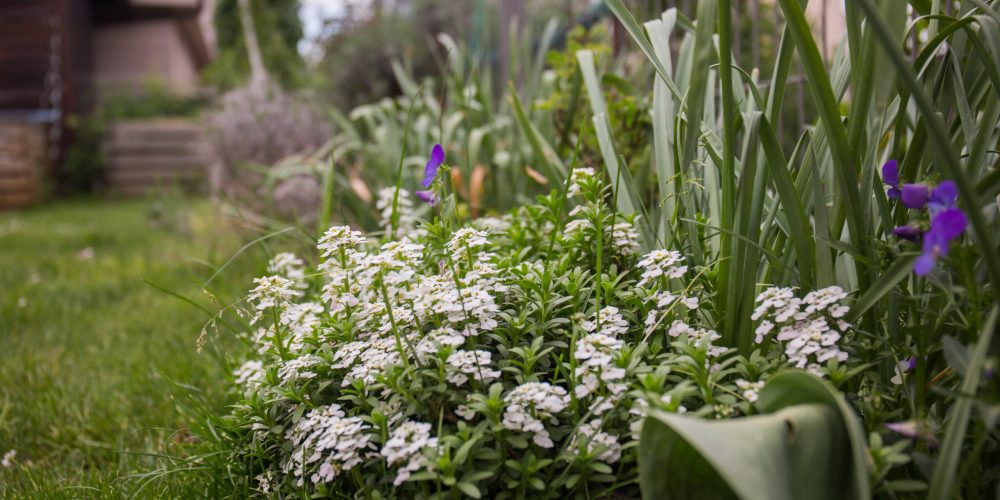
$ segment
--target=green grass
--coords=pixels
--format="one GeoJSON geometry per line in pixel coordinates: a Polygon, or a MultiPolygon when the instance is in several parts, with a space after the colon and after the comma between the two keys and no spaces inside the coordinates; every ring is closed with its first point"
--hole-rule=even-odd
{"type": "MultiPolygon", "coordinates": [[[[144,485],[133,475],[154,469],[159,454],[183,454],[187,423],[174,401],[197,392],[212,405],[223,405],[226,385],[221,366],[207,351],[197,355],[195,342],[207,317],[204,312],[147,284],[144,279],[217,310],[201,292],[201,284],[214,270],[207,262],[223,262],[239,247],[239,236],[225,227],[206,202],[116,202],[79,201],[54,204],[25,212],[0,214],[0,455],[11,449],[17,450],[15,466],[0,469],[0,497],[57,497],[183,496],[183,474],[144,485]]],[[[209,288],[223,298],[234,298],[248,285],[241,280],[252,271],[235,269],[223,273],[209,288]]]]}

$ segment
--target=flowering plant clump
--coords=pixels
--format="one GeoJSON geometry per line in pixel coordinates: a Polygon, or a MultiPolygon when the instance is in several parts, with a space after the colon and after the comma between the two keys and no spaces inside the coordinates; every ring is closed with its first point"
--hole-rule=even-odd
{"type": "MultiPolygon", "coordinates": [[[[300,496],[372,492],[395,497],[514,497],[588,494],[637,496],[636,438],[650,408],[718,419],[753,414],[758,392],[767,376],[784,367],[802,367],[820,373],[849,359],[839,345],[851,327],[842,321],[844,293],[835,287],[812,292],[799,300],[791,289],[767,289],[758,299],[758,349],[748,360],[721,344],[700,269],[689,266],[682,252],[670,250],[641,251],[635,220],[615,213],[601,175],[590,169],[574,170],[568,200],[555,193],[503,217],[462,223],[445,213],[430,223],[398,216],[410,204],[395,202],[398,231],[379,243],[347,227],[332,227],[318,240],[319,265],[310,270],[295,255],[278,254],[249,295],[245,313],[257,331],[247,337],[253,349],[232,375],[241,398],[227,419],[229,432],[219,434],[227,465],[240,472],[234,484],[248,494],[300,496]]],[[[383,204],[383,218],[394,218],[383,204]]]]}

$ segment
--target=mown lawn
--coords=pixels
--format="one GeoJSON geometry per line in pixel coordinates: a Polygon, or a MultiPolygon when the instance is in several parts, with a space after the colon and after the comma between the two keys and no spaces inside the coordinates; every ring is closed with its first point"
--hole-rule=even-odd
{"type": "MultiPolygon", "coordinates": [[[[0,456],[16,449],[16,455],[8,466],[0,466],[0,497],[53,497],[186,496],[184,475],[146,483],[138,474],[154,468],[158,455],[183,453],[187,420],[176,404],[196,394],[212,405],[224,405],[226,386],[221,368],[208,352],[196,353],[196,340],[208,315],[192,306],[151,286],[147,281],[218,310],[201,292],[203,283],[239,246],[241,238],[214,214],[211,205],[199,200],[113,202],[83,201],[59,203],[23,212],[0,213],[0,456]]],[[[241,258],[208,287],[224,299],[236,298],[245,287],[251,258],[241,258]]]]}

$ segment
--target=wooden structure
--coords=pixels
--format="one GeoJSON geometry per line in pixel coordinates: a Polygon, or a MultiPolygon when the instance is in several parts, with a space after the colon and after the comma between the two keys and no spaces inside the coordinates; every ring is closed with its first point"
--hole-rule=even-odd
{"type": "Polygon", "coordinates": [[[47,140],[47,125],[37,123],[9,123],[0,123],[0,210],[21,207],[32,203],[40,197],[42,190],[42,175],[47,166],[46,148],[47,140]]]}
{"type": "Polygon", "coordinates": [[[106,178],[109,191],[116,194],[130,196],[144,195],[156,189],[182,188],[186,191],[207,192],[207,174],[212,155],[211,146],[205,138],[204,130],[198,122],[185,119],[120,120],[109,127],[105,134],[106,178]]]}
{"type": "MultiPolygon", "coordinates": [[[[211,22],[214,0],[0,0],[0,125],[4,131],[0,136],[0,163],[0,169],[6,169],[11,151],[28,155],[39,172],[52,181],[60,178],[60,166],[73,140],[72,118],[89,112],[104,93],[135,92],[151,79],[157,79],[174,92],[193,92],[199,87],[199,72],[214,56],[214,35],[211,22]],[[37,140],[39,129],[43,140],[37,140]]],[[[33,201],[42,190],[25,188],[17,197],[20,205],[33,201]]],[[[9,192],[20,184],[5,181],[4,188],[9,192]]]]}

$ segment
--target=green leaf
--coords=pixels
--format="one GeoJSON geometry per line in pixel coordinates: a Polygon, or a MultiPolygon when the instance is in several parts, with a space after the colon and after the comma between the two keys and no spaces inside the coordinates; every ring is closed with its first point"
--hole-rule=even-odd
{"type": "Polygon", "coordinates": [[[456,487],[460,490],[466,495],[472,498],[477,499],[481,498],[481,493],[479,489],[473,484],[465,481],[456,483],[456,487]]]}
{"type": "Polygon", "coordinates": [[[945,435],[930,484],[930,488],[927,498],[931,500],[946,500],[954,497],[956,475],[962,456],[962,446],[968,426],[975,394],[985,364],[990,343],[996,329],[1000,306],[994,305],[988,319],[983,327],[967,368],[966,374],[960,387],[961,397],[957,398],[948,414],[945,435]]]}
{"type": "Polygon", "coordinates": [[[535,157],[543,162],[544,168],[550,180],[555,183],[562,183],[567,174],[565,165],[560,161],[555,151],[529,119],[512,83],[510,89],[510,100],[513,108],[516,121],[528,140],[535,157]]]}
{"type": "Polygon", "coordinates": [[[880,300],[893,290],[897,284],[909,275],[917,255],[901,255],[861,296],[853,305],[845,317],[845,321],[854,321],[871,308],[880,300]]]}
{"type": "Polygon", "coordinates": [[[836,390],[827,383],[805,372],[793,371],[773,376],[761,392],[758,405],[765,414],[726,421],[712,421],[662,412],[652,412],[646,420],[639,446],[640,482],[644,498],[729,498],[780,500],[798,498],[823,499],[869,499],[868,473],[865,467],[865,443],[860,424],[836,390]]]}

